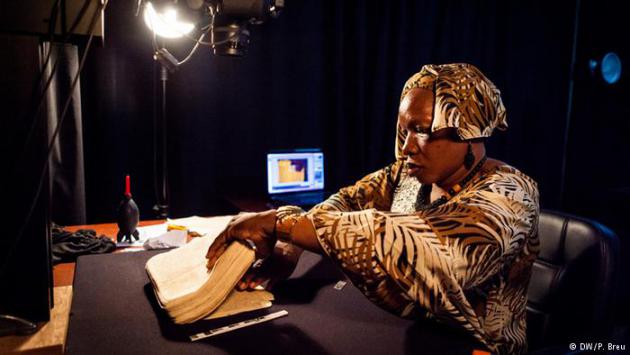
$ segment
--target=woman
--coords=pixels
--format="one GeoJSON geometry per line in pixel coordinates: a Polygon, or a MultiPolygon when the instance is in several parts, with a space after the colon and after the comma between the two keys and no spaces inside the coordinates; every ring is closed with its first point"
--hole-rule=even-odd
{"type": "MultiPolygon", "coordinates": [[[[276,249],[268,267],[294,262],[300,254],[285,245],[295,246],[330,256],[343,270],[358,289],[379,306],[403,317],[430,317],[449,323],[468,332],[494,352],[510,354],[526,352],[526,293],[533,262],[538,252],[537,223],[539,211],[537,185],[532,179],[505,163],[485,157],[484,139],[496,128],[507,129],[506,115],[499,91],[477,68],[468,64],[425,65],[408,80],[402,92],[398,118],[395,162],[347,187],[306,213],[297,207],[287,206],[256,214],[243,214],[234,219],[208,251],[208,266],[212,266],[231,240],[249,240],[255,244],[259,258],[267,257],[276,249]]],[[[270,276],[251,272],[238,288],[254,287],[270,276]]]]}

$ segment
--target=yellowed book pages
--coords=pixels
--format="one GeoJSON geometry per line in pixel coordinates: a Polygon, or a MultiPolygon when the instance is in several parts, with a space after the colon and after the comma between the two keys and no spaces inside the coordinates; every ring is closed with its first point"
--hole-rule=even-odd
{"type": "Polygon", "coordinates": [[[168,252],[156,255],[149,260],[146,265],[146,269],[152,282],[158,293],[159,300],[163,306],[167,306],[171,301],[196,291],[209,279],[210,275],[206,267],[207,260],[204,253],[200,253],[200,250],[207,250],[212,241],[210,237],[200,237],[192,240],[186,245],[168,252]]]}
{"type": "MultiPolygon", "coordinates": [[[[177,249],[153,257],[146,263],[146,269],[153,286],[159,302],[177,324],[189,323],[205,318],[216,318],[262,308],[269,307],[274,296],[265,291],[243,292],[233,292],[234,287],[254,261],[255,253],[249,247],[237,242],[231,244],[218,261],[213,270],[209,272],[206,267],[206,253],[216,236],[209,234],[203,237],[194,239],[188,244],[177,249]]],[[[224,227],[214,229],[221,231],[224,227]]],[[[229,220],[220,222],[227,224],[229,220]]]]}
{"type": "Polygon", "coordinates": [[[238,242],[233,242],[218,260],[210,275],[209,279],[195,292],[180,297],[171,301],[165,306],[169,313],[174,319],[176,323],[189,323],[204,318],[217,308],[226,298],[252,264],[254,260],[254,251],[250,248],[238,242]]]}
{"type": "Polygon", "coordinates": [[[221,306],[208,316],[206,319],[214,319],[233,315],[245,312],[271,307],[274,296],[269,292],[263,290],[247,291],[241,291],[233,290],[232,292],[221,306]]]}

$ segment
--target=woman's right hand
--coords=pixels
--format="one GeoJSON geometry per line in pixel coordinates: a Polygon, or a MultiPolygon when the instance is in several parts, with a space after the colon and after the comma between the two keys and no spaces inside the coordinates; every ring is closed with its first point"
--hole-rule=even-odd
{"type": "Polygon", "coordinates": [[[232,218],[225,229],[218,235],[208,250],[206,255],[207,261],[207,269],[212,269],[219,258],[227,249],[232,241],[250,242],[254,244],[256,253],[256,259],[264,259],[272,254],[276,241],[276,237],[274,233],[276,218],[276,210],[269,210],[264,212],[254,213],[240,213],[232,218]]]}

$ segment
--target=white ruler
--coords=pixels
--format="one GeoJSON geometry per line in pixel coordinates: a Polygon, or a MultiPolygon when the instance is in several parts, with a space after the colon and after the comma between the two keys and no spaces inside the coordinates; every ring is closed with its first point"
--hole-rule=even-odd
{"type": "Polygon", "coordinates": [[[277,312],[271,313],[266,315],[251,319],[235,323],[225,326],[213,329],[208,331],[195,334],[190,336],[191,341],[195,341],[214,336],[220,334],[226,333],[234,330],[261,323],[269,321],[288,315],[288,313],[285,309],[277,312]]]}

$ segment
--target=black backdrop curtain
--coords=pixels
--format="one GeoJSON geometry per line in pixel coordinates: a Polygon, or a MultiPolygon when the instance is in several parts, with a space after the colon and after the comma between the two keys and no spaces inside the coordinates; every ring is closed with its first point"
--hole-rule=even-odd
{"type": "MultiPolygon", "coordinates": [[[[280,17],[253,29],[249,53],[243,58],[213,57],[209,48],[201,47],[193,58],[168,78],[168,148],[171,215],[234,213],[223,197],[234,192],[265,193],[265,153],[271,149],[321,147],[326,153],[327,188],[335,190],[393,161],[396,114],[401,87],[407,78],[427,63],[469,62],[480,68],[501,89],[508,112],[509,131],[496,133],[488,142],[489,155],[514,165],[538,181],[542,206],[597,218],[619,232],[626,255],[623,237],[630,232],[623,222],[629,200],[626,162],[630,144],[624,136],[630,130],[627,109],[628,85],[605,86],[585,69],[589,60],[613,49],[628,59],[624,12],[616,10],[614,1],[424,1],[290,0],[280,17]],[[570,77],[575,79],[573,111],[569,134],[564,202],[560,190],[570,77]],[[581,3],[576,71],[570,72],[576,4],[581,3]]],[[[153,184],[153,119],[159,69],[152,59],[151,35],[140,17],[134,17],[135,1],[111,1],[106,14],[106,46],[91,51],[82,79],[87,210],[88,222],[112,221],[123,191],[123,177],[128,172],[132,177],[132,191],[145,219],[153,217],[151,208],[156,202],[153,184]]],[[[193,45],[185,39],[166,41],[168,49],[182,59],[193,45]]]]}
{"type": "MultiPolygon", "coordinates": [[[[489,143],[491,155],[517,166],[540,182],[543,205],[557,206],[561,152],[574,11],[572,2],[553,5],[541,2],[396,1],[388,2],[350,1],[289,1],[280,18],[253,28],[249,53],[243,58],[212,57],[210,50],[202,47],[190,62],[168,78],[169,166],[172,215],[222,213],[222,194],[236,190],[263,192],[265,187],[265,153],[273,148],[318,147],[325,149],[328,188],[336,189],[392,161],[396,116],[400,91],[405,79],[426,63],[465,62],[475,64],[491,78],[503,92],[510,129],[493,137],[489,143]]],[[[91,221],[111,220],[121,194],[124,173],[132,174],[134,196],[146,217],[155,201],[152,184],[152,110],[156,71],[151,56],[150,34],[140,17],[134,17],[134,3],[112,2],[106,14],[106,47],[93,50],[82,79],[85,121],[88,217],[91,221]]],[[[167,41],[167,47],[182,59],[191,45],[190,40],[167,41]]]]}

